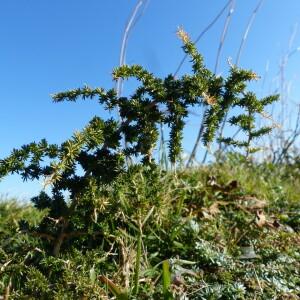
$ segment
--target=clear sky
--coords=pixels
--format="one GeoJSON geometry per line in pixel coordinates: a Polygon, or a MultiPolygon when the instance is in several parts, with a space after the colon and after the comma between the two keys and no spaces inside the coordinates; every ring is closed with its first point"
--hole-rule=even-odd
{"type": "MultiPolygon", "coordinates": [[[[112,0],[108,1],[90,0],[2,0],[0,10],[0,75],[1,97],[0,138],[1,143],[0,158],[9,155],[11,150],[33,141],[39,142],[44,137],[51,143],[60,143],[71,136],[76,129],[81,130],[95,114],[104,118],[108,116],[95,101],[83,101],[53,104],[50,94],[87,85],[93,87],[100,86],[108,89],[114,86],[110,74],[112,68],[118,66],[120,50],[125,27],[138,0],[112,0]]],[[[183,56],[181,41],[174,34],[178,26],[183,26],[193,40],[209,25],[229,0],[151,0],[129,39],[126,62],[130,64],[141,64],[156,75],[162,77],[175,72],[183,56]]],[[[277,73],[280,60],[288,51],[290,38],[300,19],[300,0],[265,0],[258,11],[248,34],[239,64],[243,67],[252,69],[265,78],[255,87],[259,92],[263,88],[264,94],[274,90],[274,79],[277,73]]],[[[230,55],[234,63],[249,20],[260,0],[236,0],[221,54],[218,74],[228,70],[227,59],[230,55]]],[[[203,54],[207,67],[214,70],[218,49],[228,10],[228,8],[214,25],[198,43],[198,49],[203,54]]],[[[42,188],[37,182],[23,184],[21,179],[16,176],[9,176],[0,183],[0,193],[29,197],[34,195],[42,188]]],[[[299,80],[300,52],[291,57],[286,67],[287,80],[294,82],[291,91],[293,97],[299,104],[299,80]]],[[[200,119],[194,118],[188,124],[184,146],[186,152],[190,151],[196,136],[200,119]]],[[[292,50],[300,46],[300,31],[295,34],[292,50]]],[[[189,64],[185,63],[179,75],[190,72],[189,64]]],[[[201,115],[201,110],[194,112],[201,115]]]]}

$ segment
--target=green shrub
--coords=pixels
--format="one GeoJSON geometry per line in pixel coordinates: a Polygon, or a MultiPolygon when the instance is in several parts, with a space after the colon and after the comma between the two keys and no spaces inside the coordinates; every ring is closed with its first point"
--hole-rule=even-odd
{"type": "Polygon", "coordinates": [[[264,108],[279,98],[275,95],[258,100],[254,94],[246,91],[246,83],[257,78],[255,72],[239,69],[229,63],[230,73],[228,78],[217,77],[204,67],[202,58],[186,33],[180,27],[177,34],[184,43],[183,50],[191,56],[193,74],[175,78],[171,74],[163,79],[157,78],[140,66],[123,66],[112,71],[114,80],[136,78],[141,84],[131,96],[118,98],[114,89],[106,91],[101,88],[90,89],[89,86],[52,95],[55,102],[98,98],[99,104],[110,110],[118,107],[122,122],[94,117],[85,128],[60,145],[49,144],[46,140],[25,145],[0,162],[0,177],[15,173],[32,180],[44,177],[44,188],[52,187],[51,195],[43,191],[32,199],[28,217],[22,207],[13,207],[14,213],[23,210],[7,224],[7,209],[0,220],[6,233],[1,236],[0,294],[10,294],[13,299],[108,299],[112,294],[118,299],[171,299],[183,296],[193,299],[249,299],[287,295],[298,295],[299,277],[290,275],[296,270],[296,262],[300,256],[292,250],[298,242],[296,233],[278,233],[277,237],[289,239],[291,249],[282,249],[281,244],[263,244],[281,225],[271,214],[280,214],[286,225],[297,227],[297,220],[291,216],[300,208],[291,193],[290,179],[265,177],[269,166],[256,164],[247,158],[258,149],[252,147],[252,141],[270,132],[274,126],[255,129],[256,114],[264,115],[264,108]],[[230,124],[240,127],[245,133],[245,141],[226,138],[221,141],[245,150],[245,157],[239,154],[230,154],[207,167],[191,170],[181,169],[178,165],[181,148],[182,133],[190,106],[206,105],[204,144],[209,147],[229,109],[237,107],[245,111],[229,120],[230,124]],[[159,123],[170,127],[168,150],[172,170],[163,170],[153,157],[153,151],[159,139],[159,123]],[[249,265],[237,259],[242,245],[253,245],[262,258],[249,265]],[[288,274],[271,272],[271,259],[280,259],[278,269],[288,270],[288,274]],[[285,219],[286,197],[290,197],[289,215],[285,219]],[[276,186],[285,185],[282,193],[273,193],[276,186]],[[283,263],[285,258],[293,264],[286,269],[283,263]],[[128,163],[132,157],[138,157],[138,163],[128,163]],[[46,167],[41,163],[46,158],[51,160],[46,167]],[[64,195],[65,190],[71,195],[69,201],[64,195]],[[126,142],[126,147],[122,147],[122,135],[126,142]],[[84,171],[83,175],[77,172],[79,166],[84,171]],[[262,206],[253,209],[253,204],[262,206]]]}

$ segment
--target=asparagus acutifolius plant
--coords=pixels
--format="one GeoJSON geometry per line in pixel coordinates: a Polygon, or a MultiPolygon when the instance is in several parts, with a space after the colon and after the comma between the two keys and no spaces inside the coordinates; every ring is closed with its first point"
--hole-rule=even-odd
{"type": "Polygon", "coordinates": [[[255,150],[250,147],[251,141],[268,133],[273,126],[254,130],[255,113],[264,114],[264,107],[278,99],[277,95],[258,100],[254,94],[246,91],[246,82],[258,78],[254,72],[236,68],[230,65],[230,75],[226,79],[217,76],[205,67],[202,56],[198,52],[195,45],[190,39],[189,35],[179,28],[177,34],[183,43],[183,50],[191,57],[192,73],[179,78],[169,75],[165,78],[158,78],[139,65],[124,65],[113,70],[112,75],[113,80],[135,78],[141,83],[132,95],[125,97],[117,97],[115,89],[91,88],[87,86],[52,95],[54,103],[84,99],[98,100],[101,107],[110,110],[118,107],[122,122],[113,119],[103,120],[99,115],[92,118],[87,126],[60,145],[50,144],[45,139],[38,143],[30,143],[12,151],[10,156],[0,161],[0,177],[15,173],[21,175],[24,180],[32,180],[44,178],[44,188],[51,186],[51,197],[44,191],[31,199],[34,205],[39,209],[49,209],[48,213],[38,226],[32,227],[24,222],[21,229],[43,241],[45,247],[56,256],[68,250],[73,241],[80,237],[79,241],[74,243],[75,247],[91,247],[90,236],[97,243],[118,243],[117,230],[130,221],[132,226],[138,228],[133,223],[144,219],[151,208],[159,208],[161,204],[156,195],[160,188],[157,175],[159,171],[153,156],[153,151],[159,139],[159,125],[164,124],[169,127],[168,157],[174,168],[182,150],[183,129],[191,107],[207,106],[203,143],[208,146],[214,139],[217,131],[228,110],[237,106],[247,111],[230,119],[229,123],[240,126],[248,135],[248,140],[243,143],[228,137],[222,141],[238,147],[246,147],[246,156],[255,150]],[[139,156],[140,162],[126,168],[125,157],[139,156]],[[127,192],[131,195],[130,200],[125,200],[123,189],[129,181],[133,183],[127,192]],[[70,193],[70,204],[63,195],[64,190],[70,193]],[[127,147],[122,147],[121,135],[125,136],[127,147]],[[138,181],[146,183],[143,187],[133,184],[138,181]],[[44,158],[51,161],[46,166],[43,162],[44,158]],[[84,174],[77,172],[79,165],[84,174]]]}

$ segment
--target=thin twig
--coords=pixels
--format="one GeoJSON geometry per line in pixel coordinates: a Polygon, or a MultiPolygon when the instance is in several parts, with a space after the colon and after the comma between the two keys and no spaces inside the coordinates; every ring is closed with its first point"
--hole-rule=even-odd
{"type": "Polygon", "coordinates": [[[219,62],[221,52],[226,36],[228,28],[232,13],[233,13],[234,9],[235,0],[231,0],[231,3],[229,11],[224,27],[221,39],[219,45],[217,57],[215,67],[214,74],[218,74],[217,73],[219,62]]]}
{"type": "MultiPolygon", "coordinates": [[[[255,17],[257,12],[262,4],[264,0],[260,0],[260,1],[255,9],[252,14],[249,21],[247,26],[243,37],[241,43],[238,53],[235,65],[236,66],[238,65],[242,52],[245,42],[249,32],[251,26],[255,17]]],[[[219,137],[222,137],[224,131],[228,116],[228,111],[227,111],[221,127],[219,137]]],[[[220,141],[219,146],[219,150],[221,149],[221,145],[222,143],[220,141]]]]}
{"type": "MultiPolygon", "coordinates": [[[[293,42],[295,38],[297,30],[297,24],[290,36],[288,51],[283,57],[279,66],[279,69],[275,77],[272,81],[278,84],[275,87],[275,92],[280,93],[282,102],[281,110],[277,118],[277,119],[281,119],[281,126],[284,127],[288,126],[287,130],[280,129],[277,134],[277,135],[270,139],[270,148],[272,152],[273,158],[273,163],[278,163],[282,165],[283,159],[287,157],[286,155],[288,151],[296,141],[300,134],[299,125],[299,117],[300,111],[297,112],[296,123],[294,129],[292,129],[293,125],[291,123],[294,119],[292,115],[295,113],[295,104],[293,104],[293,108],[288,111],[288,105],[287,100],[290,99],[289,94],[290,84],[292,83],[286,84],[286,78],[285,71],[289,58],[295,54],[300,50],[299,46],[293,50],[293,42]],[[286,134],[289,130],[293,132],[286,138],[286,134]]],[[[271,110],[275,110],[275,105],[273,105],[271,110]]]]}
{"type": "MultiPolygon", "coordinates": [[[[139,1],[135,7],[129,20],[129,21],[126,26],[125,29],[122,42],[120,53],[119,62],[119,67],[121,67],[124,63],[125,65],[126,50],[128,42],[128,33],[130,32],[130,28],[139,8],[142,4],[144,2],[140,1],[139,1]]],[[[120,90],[122,79],[118,79],[116,84],[116,88],[117,96],[120,97],[122,93],[121,88],[120,90]]],[[[119,108],[118,109],[118,113],[120,122],[122,122],[122,119],[120,115],[119,108]]]]}
{"type": "MultiPolygon", "coordinates": [[[[143,1],[139,1],[139,2],[136,7],[126,28],[128,27],[127,31],[125,30],[123,41],[121,51],[120,58],[121,59],[121,55],[122,57],[122,61],[120,60],[120,62],[119,66],[125,65],[126,63],[126,59],[128,40],[137,24],[140,20],[144,13],[147,7],[151,0],[147,0],[147,1],[144,5],[139,15],[136,18],[136,14],[141,4],[143,4],[143,1]],[[132,20],[136,19],[134,23],[132,25],[132,20]]],[[[121,97],[123,92],[124,85],[124,81],[123,79],[119,79],[120,83],[120,87],[119,85],[117,92],[119,97],[121,97]]]]}
{"type": "Polygon", "coordinates": [[[265,0],[260,0],[260,1],[257,6],[253,12],[249,21],[246,29],[242,40],[241,43],[238,53],[235,65],[237,66],[239,62],[242,52],[247,36],[249,32],[249,30],[251,26],[257,12],[264,1],[265,0]]]}
{"type": "MultiPolygon", "coordinates": [[[[218,53],[217,55],[215,67],[214,74],[218,74],[217,73],[219,62],[221,52],[226,36],[229,24],[233,10],[235,2],[235,0],[231,0],[231,4],[230,7],[226,20],[223,30],[222,36],[219,44],[218,53]]],[[[204,164],[206,160],[208,152],[208,150],[206,150],[205,153],[202,163],[204,164]]],[[[202,127],[203,125],[203,131],[204,129],[204,116],[203,118],[201,126],[202,127]]],[[[207,110],[207,107],[204,113],[205,114],[207,110]]],[[[200,142],[198,141],[197,141],[198,143],[200,142]]],[[[200,129],[201,131],[201,128],[200,129]]]]}
{"type": "MultiPolygon", "coordinates": [[[[216,22],[221,16],[228,6],[232,0],[229,0],[225,6],[222,9],[212,22],[204,29],[194,42],[196,44],[202,37],[216,22]]],[[[181,68],[184,62],[188,56],[188,54],[185,54],[185,55],[177,68],[174,74],[174,76],[176,76],[181,68]]]]}
{"type": "Polygon", "coordinates": [[[191,165],[195,158],[197,150],[198,147],[202,136],[204,131],[204,117],[207,110],[207,107],[204,112],[204,114],[201,125],[199,130],[198,135],[191,154],[189,158],[187,163],[187,167],[191,165]]]}
{"type": "MultiPolygon", "coordinates": [[[[204,131],[205,126],[204,125],[204,117],[207,111],[207,108],[205,108],[203,115],[202,121],[200,127],[197,138],[195,143],[191,154],[188,160],[187,165],[188,166],[190,166],[194,160],[196,155],[197,150],[202,136],[204,131]]],[[[201,33],[195,41],[194,43],[197,43],[202,37],[216,22],[221,16],[226,9],[232,1],[233,0],[229,0],[216,17],[201,33]]],[[[179,71],[188,55],[189,54],[186,54],[179,65],[174,75],[175,76],[179,71]]]]}
{"type": "MultiPolygon", "coordinates": [[[[143,1],[138,1],[126,26],[123,37],[119,61],[119,67],[120,67],[125,64],[126,64],[126,55],[128,42],[129,38],[140,19],[144,13],[150,1],[151,0],[147,0],[142,10],[136,19],[134,23],[133,22],[140,7],[143,3],[143,1]]],[[[124,86],[124,79],[120,78],[117,81],[115,89],[117,93],[118,98],[122,97],[124,86]]],[[[117,109],[119,121],[122,124],[123,120],[121,116],[119,106],[117,106],[117,109]]],[[[123,136],[124,148],[127,148],[127,143],[125,139],[123,136]]],[[[127,161],[127,164],[130,164],[130,161],[127,161]]]]}
{"type": "Polygon", "coordinates": [[[42,237],[48,239],[50,241],[54,241],[58,240],[54,237],[50,235],[42,233],[41,233],[27,230],[23,230],[19,232],[22,234],[26,234],[24,233],[32,235],[39,237],[42,237]]]}
{"type": "Polygon", "coordinates": [[[147,7],[151,0],[147,0],[142,9],[140,13],[136,18],[136,19],[134,23],[131,27],[128,33],[128,39],[132,33],[134,28],[135,28],[137,24],[140,20],[144,13],[147,7]]]}

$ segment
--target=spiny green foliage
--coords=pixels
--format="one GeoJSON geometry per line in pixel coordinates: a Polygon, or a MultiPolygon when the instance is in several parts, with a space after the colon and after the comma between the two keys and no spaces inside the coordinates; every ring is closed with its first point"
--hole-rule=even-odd
{"type": "MultiPolygon", "coordinates": [[[[39,224],[33,224],[25,220],[18,222],[18,239],[10,238],[10,243],[3,248],[4,277],[5,287],[10,287],[14,291],[21,290],[24,295],[36,296],[37,290],[40,294],[48,295],[53,287],[53,297],[62,297],[64,288],[69,298],[77,298],[81,295],[92,295],[95,288],[95,268],[88,263],[92,281],[80,281],[81,288],[71,280],[76,268],[74,263],[72,268],[67,262],[77,253],[82,253],[78,260],[93,249],[102,256],[106,263],[97,270],[103,274],[112,271],[128,290],[132,272],[135,274],[133,294],[138,294],[142,263],[149,264],[150,259],[159,264],[162,259],[167,259],[184,249],[186,244],[189,250],[196,246],[195,242],[186,238],[191,232],[196,239],[196,230],[190,230],[193,226],[192,217],[184,213],[184,208],[191,212],[191,207],[185,205],[186,195],[182,188],[178,190],[176,181],[168,174],[164,176],[162,170],[155,163],[152,152],[159,138],[158,124],[166,124],[170,128],[168,148],[169,159],[175,169],[182,147],[182,133],[190,106],[203,105],[209,107],[205,116],[206,129],[203,139],[204,145],[210,145],[228,110],[237,106],[248,111],[248,116],[242,114],[230,120],[231,123],[240,126],[248,135],[248,142],[243,142],[227,139],[228,143],[246,148],[246,154],[253,152],[250,147],[251,140],[268,133],[271,128],[254,129],[255,113],[263,114],[264,107],[276,100],[276,96],[257,100],[253,94],[245,92],[246,82],[256,78],[255,73],[230,66],[230,76],[226,79],[217,77],[204,67],[202,56],[198,52],[186,33],[179,29],[178,35],[184,43],[183,50],[191,56],[193,74],[176,78],[170,75],[163,79],[157,78],[139,65],[123,66],[112,71],[113,80],[136,78],[141,84],[130,97],[118,97],[114,89],[106,91],[101,88],[92,89],[87,86],[77,89],[52,95],[55,102],[97,98],[100,105],[109,110],[117,108],[123,121],[103,120],[96,115],[81,132],[75,132],[72,137],[60,145],[53,145],[44,140],[39,143],[31,143],[18,150],[14,149],[10,156],[0,161],[0,178],[12,173],[20,174],[26,180],[44,178],[44,188],[52,187],[51,197],[43,191],[31,200],[34,206],[40,210],[47,209],[47,214],[39,224]],[[142,162],[128,166],[125,165],[126,157],[138,156],[142,162]],[[142,257],[142,249],[152,252],[153,258],[142,257]],[[177,201],[178,195],[174,195],[172,189],[178,191],[180,201],[175,210],[172,203],[177,201]],[[70,193],[69,202],[63,195],[64,190],[70,193]],[[120,145],[124,134],[127,147],[120,145]],[[77,172],[78,166],[85,172],[82,176],[77,172]],[[126,269],[134,261],[135,268],[126,269]],[[131,257],[130,253],[135,253],[137,257],[131,257]],[[43,162],[51,159],[48,165],[43,162]]],[[[205,203],[206,191],[201,191],[200,203],[195,205],[199,210],[205,203]]],[[[186,201],[192,205],[196,189],[191,188],[191,198],[186,201]]],[[[106,293],[105,288],[97,289],[97,297],[106,293]]],[[[235,226],[246,226],[244,220],[235,226]]],[[[193,257],[191,252],[186,251],[185,255],[193,257]]],[[[208,199],[212,200],[215,195],[209,194],[208,199]]],[[[158,275],[154,267],[153,274],[158,275]]]]}
{"type": "MultiPolygon", "coordinates": [[[[170,125],[169,156],[172,163],[176,163],[181,151],[182,130],[185,124],[184,120],[188,115],[188,106],[201,105],[209,106],[205,119],[206,131],[203,137],[203,141],[206,146],[212,142],[220,125],[227,111],[236,106],[248,110],[248,115],[242,114],[236,117],[232,117],[229,122],[240,127],[249,134],[248,142],[239,142],[229,138],[224,141],[236,146],[245,147],[249,153],[250,141],[254,138],[258,138],[270,131],[273,127],[265,127],[259,130],[254,130],[255,113],[264,114],[263,108],[279,98],[276,96],[270,96],[258,101],[252,92],[245,93],[246,82],[258,78],[254,72],[236,68],[230,64],[230,76],[226,79],[214,75],[204,66],[202,56],[198,53],[194,44],[188,38],[183,38],[184,43],[183,50],[191,56],[194,75],[185,75],[180,79],[174,78],[171,74],[164,79],[156,78],[146,70],[137,65],[123,66],[114,70],[112,74],[114,80],[123,79],[134,77],[142,83],[131,96],[117,98],[114,88],[106,92],[100,88],[91,89],[89,86],[52,95],[55,102],[68,101],[75,101],[80,97],[84,99],[98,97],[99,103],[109,109],[119,107],[121,117],[125,121],[121,124],[112,120],[104,121],[98,117],[93,118],[82,132],[75,132],[73,137],[60,146],[48,144],[46,140],[36,143],[25,145],[19,150],[14,150],[11,156],[1,161],[0,176],[2,177],[10,173],[20,173],[24,179],[35,179],[41,176],[49,176],[47,183],[54,183],[61,178],[63,172],[69,184],[70,177],[74,176],[76,163],[82,164],[88,175],[96,173],[106,156],[110,157],[109,162],[116,162],[116,168],[122,168],[123,156],[134,155],[142,157],[145,164],[151,162],[152,151],[158,139],[159,134],[157,127],[158,122],[170,125]],[[131,146],[123,150],[120,144],[122,132],[125,136],[126,140],[131,146]],[[50,166],[42,167],[40,163],[45,156],[53,160],[50,166]],[[164,114],[160,107],[167,107],[168,115],[164,114]]],[[[114,180],[114,176],[108,176],[108,181],[114,180]]],[[[180,29],[178,35],[183,34],[180,29]]],[[[67,184],[66,189],[70,188],[67,184]]]]}

